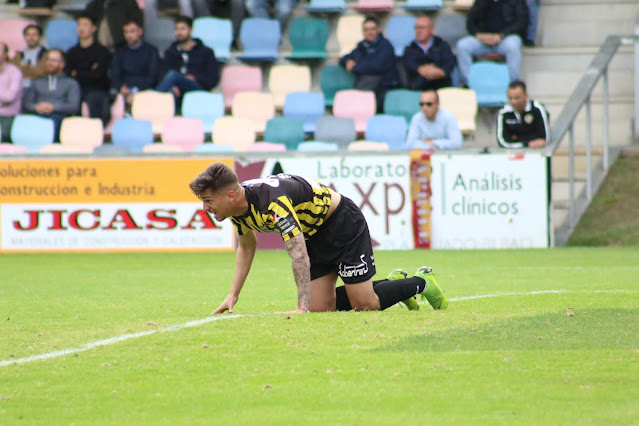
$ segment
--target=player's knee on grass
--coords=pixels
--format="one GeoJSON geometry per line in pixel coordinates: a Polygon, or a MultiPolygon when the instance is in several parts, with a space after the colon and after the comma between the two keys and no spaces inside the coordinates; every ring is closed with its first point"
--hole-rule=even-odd
{"type": "Polygon", "coordinates": [[[336,300],[334,295],[332,296],[327,296],[320,298],[312,298],[310,306],[310,312],[320,312],[335,311],[336,307],[336,300]]]}

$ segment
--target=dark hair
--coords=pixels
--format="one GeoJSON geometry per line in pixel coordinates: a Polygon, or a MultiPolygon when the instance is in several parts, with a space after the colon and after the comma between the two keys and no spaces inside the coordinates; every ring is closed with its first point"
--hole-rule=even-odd
{"type": "Polygon", "coordinates": [[[190,28],[194,27],[193,26],[193,19],[190,17],[182,15],[176,17],[174,23],[176,24],[180,23],[184,23],[190,28]]]}
{"type": "Polygon", "coordinates": [[[371,22],[375,23],[377,27],[380,27],[380,25],[379,21],[375,16],[369,15],[367,16],[366,16],[362,24],[363,25],[367,23],[367,22],[371,22]]]}
{"type": "Polygon", "coordinates": [[[36,29],[38,32],[40,37],[43,33],[42,27],[38,26],[40,25],[32,24],[28,24],[23,30],[23,36],[27,34],[25,33],[30,29],[36,29]]]}
{"type": "Polygon", "coordinates": [[[209,190],[213,192],[231,186],[235,187],[239,185],[239,180],[237,175],[230,167],[225,164],[217,162],[209,166],[192,181],[189,186],[193,193],[199,198],[204,191],[209,190]]]}
{"type": "Polygon", "coordinates": [[[439,97],[438,93],[436,89],[427,89],[423,91],[422,94],[431,92],[435,94],[437,102],[438,104],[439,102],[439,97]]]}
{"type": "Polygon", "coordinates": [[[139,19],[132,18],[128,18],[124,20],[122,27],[132,24],[134,24],[140,28],[143,28],[143,26],[139,19]]]}
{"type": "Polygon", "coordinates": [[[94,26],[97,26],[97,23],[95,18],[86,14],[81,14],[76,18],[76,22],[79,22],[80,19],[87,19],[91,21],[94,26]]]}
{"type": "Polygon", "coordinates": [[[514,80],[509,84],[508,89],[512,89],[521,88],[525,93],[527,92],[527,88],[525,83],[523,81],[519,80],[514,80]]]}

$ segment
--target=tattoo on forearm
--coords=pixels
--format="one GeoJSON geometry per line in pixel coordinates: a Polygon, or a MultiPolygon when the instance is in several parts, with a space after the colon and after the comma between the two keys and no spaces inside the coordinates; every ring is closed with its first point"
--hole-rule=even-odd
{"type": "Polygon", "coordinates": [[[310,305],[311,290],[310,289],[310,266],[304,240],[302,234],[301,234],[293,238],[292,238],[285,243],[286,248],[292,260],[292,265],[294,277],[298,290],[298,307],[302,309],[308,309],[310,305]]]}

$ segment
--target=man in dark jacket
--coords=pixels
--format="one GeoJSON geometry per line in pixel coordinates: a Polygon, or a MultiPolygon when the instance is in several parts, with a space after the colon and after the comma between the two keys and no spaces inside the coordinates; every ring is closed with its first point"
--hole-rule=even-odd
{"type": "Polygon", "coordinates": [[[549,115],[542,103],[528,98],[525,82],[519,81],[514,81],[509,85],[508,92],[509,104],[499,111],[497,122],[497,137],[499,145],[505,148],[520,148],[525,147],[536,148],[540,148],[544,147],[549,139],[550,134],[549,123],[549,115]]]}
{"type": "Polygon", "coordinates": [[[432,20],[429,16],[420,16],[415,22],[415,40],[404,50],[403,63],[408,75],[409,87],[414,90],[438,89],[451,86],[451,74],[456,64],[456,60],[448,43],[439,37],[434,35],[434,26],[432,20]]]}
{"type": "Polygon", "coordinates": [[[116,49],[113,60],[111,80],[111,97],[113,98],[119,93],[123,95],[127,104],[131,103],[133,94],[141,90],[153,89],[157,81],[160,59],[157,48],[142,39],[143,31],[140,23],[132,19],[124,24],[123,31],[127,44],[116,49]]]}
{"type": "Polygon", "coordinates": [[[105,126],[110,122],[110,105],[108,92],[110,84],[107,74],[111,64],[111,53],[95,39],[96,25],[90,16],[81,16],[77,18],[78,44],[67,51],[65,72],[78,81],[82,92],[82,101],[87,103],[91,117],[102,119],[105,126]]]}
{"type": "Polygon", "coordinates": [[[176,98],[176,110],[179,110],[182,96],[186,92],[196,90],[210,90],[217,85],[219,78],[219,69],[213,50],[203,44],[200,39],[192,39],[192,18],[181,16],[175,19],[175,34],[176,40],[164,53],[164,64],[166,72],[155,90],[166,92],[172,91],[176,98]]]}
{"type": "Polygon", "coordinates": [[[511,81],[518,80],[520,71],[522,38],[525,38],[528,24],[528,8],[524,0],[475,0],[475,1],[467,16],[467,29],[470,35],[459,40],[457,44],[457,56],[460,73],[460,83],[466,85],[468,81],[468,76],[472,62],[473,56],[479,56],[491,53],[497,53],[505,56],[509,71],[511,81]]]}
{"type": "Polygon", "coordinates": [[[98,27],[97,38],[100,43],[112,52],[117,48],[125,44],[125,40],[123,34],[122,29],[125,22],[133,19],[139,22],[142,22],[143,17],[136,0],[92,0],[87,5],[82,15],[90,16],[98,27]]]}
{"type": "Polygon", "coordinates": [[[381,33],[378,20],[373,17],[367,17],[363,23],[364,40],[358,43],[354,50],[340,59],[340,64],[345,68],[347,72],[355,74],[356,78],[355,88],[361,90],[371,90],[375,92],[378,112],[383,111],[383,102],[386,91],[399,85],[394,49],[392,45],[381,33]]]}

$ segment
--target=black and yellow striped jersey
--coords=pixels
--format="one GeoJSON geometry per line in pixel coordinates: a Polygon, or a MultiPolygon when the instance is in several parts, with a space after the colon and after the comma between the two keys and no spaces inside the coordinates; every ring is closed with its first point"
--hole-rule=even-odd
{"type": "Polygon", "coordinates": [[[303,232],[306,239],[316,233],[319,228],[323,224],[331,202],[331,191],[327,186],[319,182],[305,179],[299,176],[284,174],[278,174],[262,179],[253,179],[242,183],[249,207],[248,211],[241,216],[234,216],[230,217],[239,235],[243,235],[249,230],[261,232],[279,232],[285,242],[303,232]]]}

